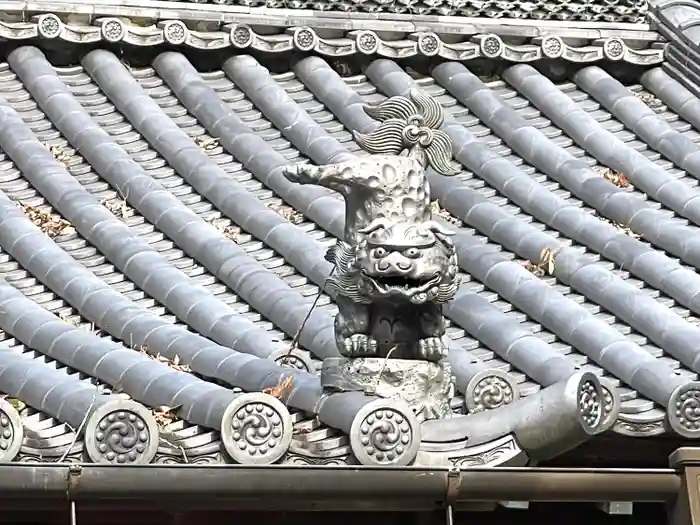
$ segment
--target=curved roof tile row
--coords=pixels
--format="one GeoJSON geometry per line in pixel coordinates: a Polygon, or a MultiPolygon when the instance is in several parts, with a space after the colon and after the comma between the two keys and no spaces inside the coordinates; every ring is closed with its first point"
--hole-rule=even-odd
{"type": "MultiPolygon", "coordinates": [[[[8,345],[0,355],[0,391],[28,407],[0,403],[0,420],[10,437],[0,442],[0,460],[48,458],[79,459],[81,446],[92,461],[119,462],[180,461],[184,457],[258,463],[366,461],[357,427],[378,409],[402,411],[389,402],[352,394],[321,395],[317,360],[336,355],[332,331],[333,303],[322,290],[330,268],[322,255],[343,231],[342,201],[325,189],[288,184],[279,169],[289,161],[338,162],[361,153],[350,133],[377,125],[362,111],[362,104],[407,91],[414,83],[437,98],[447,110],[444,129],[453,139],[455,158],[466,170],[452,180],[430,173],[438,215],[455,226],[464,284],[445,310],[453,343],[450,358],[460,394],[453,405],[468,418],[422,425],[428,442],[470,429],[472,447],[495,440],[509,462],[523,450],[532,458],[549,455],[538,450],[522,414],[547,399],[553,407],[537,425],[555,424],[571,443],[599,430],[578,407],[581,388],[602,396],[607,424],[626,434],[651,435],[670,430],[694,438],[700,431],[696,416],[698,355],[696,248],[696,130],[687,92],[658,68],[643,75],[641,86],[624,86],[597,67],[584,68],[572,82],[557,86],[528,65],[514,65],[498,80],[486,84],[463,65],[448,62],[418,80],[390,60],[375,60],[363,76],[342,78],[319,57],[305,58],[287,73],[273,75],[251,56],[232,56],[217,72],[199,73],[182,54],[162,52],[148,68],[126,68],[112,52],[95,50],[74,67],[54,68],[37,48],[19,47],[0,68],[0,324],[8,345]],[[121,454],[105,444],[105,435],[123,423],[133,432],[133,443],[121,454]],[[72,227],[56,233],[47,222],[62,220],[72,227]],[[248,425],[250,416],[263,426],[257,434],[248,425]]],[[[416,421],[405,414],[413,437],[422,435],[416,421]]]]}

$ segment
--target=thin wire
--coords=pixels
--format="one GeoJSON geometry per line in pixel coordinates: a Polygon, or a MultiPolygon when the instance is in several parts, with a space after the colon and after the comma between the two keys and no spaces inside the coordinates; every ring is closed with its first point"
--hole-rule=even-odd
{"type": "MultiPolygon", "coordinates": [[[[321,297],[324,292],[324,287],[319,287],[319,291],[316,296],[299,329],[293,339],[290,345],[289,349],[287,353],[280,361],[282,365],[290,357],[294,350],[298,347],[298,343],[302,332],[304,328],[315,308],[316,308],[321,297]]],[[[326,280],[327,281],[333,274],[335,270],[335,266],[333,266],[326,280]]]]}
{"type": "Polygon", "coordinates": [[[57,463],[62,463],[66,460],[72,449],[81,435],[91,414],[96,404],[98,396],[102,395],[102,385],[96,385],[96,390],[91,402],[86,412],[77,429],[72,429],[74,434],[72,440],[59,459],[57,463]]]}

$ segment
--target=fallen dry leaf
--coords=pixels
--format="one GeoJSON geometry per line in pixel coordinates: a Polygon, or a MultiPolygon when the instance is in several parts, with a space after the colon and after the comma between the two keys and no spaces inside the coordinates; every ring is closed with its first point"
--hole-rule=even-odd
{"type": "Polygon", "coordinates": [[[555,268],[555,260],[557,253],[553,250],[549,248],[542,249],[540,256],[540,264],[548,275],[553,275],[555,268]]]}
{"type": "Polygon", "coordinates": [[[18,412],[20,412],[26,408],[26,404],[23,402],[17,399],[10,397],[6,395],[2,395],[1,397],[0,395],[0,400],[3,400],[9,403],[18,412]]]}
{"type": "Polygon", "coordinates": [[[97,334],[101,332],[100,328],[95,326],[94,322],[90,322],[82,324],[80,316],[73,314],[70,310],[62,312],[58,315],[59,319],[71,325],[86,331],[97,334]]]}
{"type": "Polygon", "coordinates": [[[622,233],[636,239],[642,237],[633,231],[630,227],[623,224],[612,221],[604,217],[600,217],[594,213],[591,213],[595,216],[600,220],[613,226],[622,233]]]}
{"type": "Polygon", "coordinates": [[[522,265],[523,267],[537,277],[541,277],[545,275],[553,275],[555,270],[555,261],[557,252],[550,248],[544,248],[540,254],[538,263],[534,263],[531,261],[525,261],[522,265]]]}
{"type": "Polygon", "coordinates": [[[616,186],[620,188],[627,188],[630,184],[628,178],[623,174],[609,168],[604,167],[600,167],[595,169],[604,179],[610,182],[616,186]]]}
{"type": "Polygon", "coordinates": [[[213,218],[206,221],[211,224],[221,233],[226,237],[236,243],[239,243],[242,239],[242,233],[239,228],[231,224],[227,225],[221,225],[214,222],[217,219],[213,218]]]}
{"type": "Polygon", "coordinates": [[[271,209],[287,220],[291,223],[297,225],[302,223],[304,219],[303,215],[289,206],[285,205],[279,205],[270,203],[266,205],[271,209]]]}
{"type": "Polygon", "coordinates": [[[170,424],[177,420],[176,412],[177,408],[170,407],[166,406],[162,406],[151,410],[155,420],[159,427],[165,427],[170,424]]]}
{"type": "Polygon", "coordinates": [[[182,372],[190,372],[191,370],[189,366],[181,362],[181,358],[177,354],[171,359],[158,353],[159,354],[154,355],[150,354],[147,347],[139,345],[134,345],[133,349],[139,351],[141,354],[146,356],[153,360],[167,365],[171,368],[177,371],[182,372]]]}
{"type": "Polygon", "coordinates": [[[239,230],[233,226],[229,225],[221,228],[216,228],[226,237],[236,243],[238,243],[241,241],[242,237],[240,230],[239,230]]]}
{"type": "Polygon", "coordinates": [[[107,208],[110,212],[118,218],[122,219],[126,219],[134,215],[134,211],[130,208],[125,200],[121,199],[110,201],[108,199],[104,199],[99,203],[107,208]]]}
{"type": "Polygon", "coordinates": [[[611,224],[617,228],[620,232],[625,234],[626,235],[635,239],[637,239],[641,237],[641,235],[636,233],[631,228],[621,224],[617,223],[611,221],[611,224]]]}
{"type": "Polygon", "coordinates": [[[210,137],[202,136],[198,136],[194,138],[194,143],[203,151],[208,153],[212,151],[218,147],[219,143],[218,139],[210,137]]]}
{"type": "Polygon", "coordinates": [[[438,216],[450,224],[457,225],[461,224],[461,221],[456,217],[451,214],[446,210],[442,208],[438,200],[436,200],[431,202],[430,207],[431,214],[438,216]]]}
{"type": "Polygon", "coordinates": [[[263,389],[263,393],[268,394],[280,400],[284,400],[291,392],[293,385],[293,380],[292,376],[288,376],[279,383],[279,384],[273,387],[263,389]]]}
{"type": "Polygon", "coordinates": [[[638,92],[640,93],[635,93],[636,98],[638,99],[652,109],[656,109],[663,105],[662,101],[650,93],[644,93],[638,92]]]}
{"type": "Polygon", "coordinates": [[[65,168],[68,168],[66,163],[70,160],[71,156],[64,150],[62,146],[58,145],[47,145],[47,147],[54,157],[59,164],[65,168]]]}
{"type": "Polygon", "coordinates": [[[521,263],[524,268],[537,277],[541,277],[545,275],[545,270],[538,265],[529,261],[525,261],[521,263]]]}
{"type": "Polygon", "coordinates": [[[52,238],[70,233],[73,231],[71,224],[66,220],[43,211],[37,207],[20,203],[20,207],[30,220],[46,234],[52,238]]]}
{"type": "Polygon", "coordinates": [[[167,362],[168,366],[178,371],[183,372],[190,372],[191,370],[189,366],[181,362],[179,355],[175,355],[173,359],[167,362]]]}

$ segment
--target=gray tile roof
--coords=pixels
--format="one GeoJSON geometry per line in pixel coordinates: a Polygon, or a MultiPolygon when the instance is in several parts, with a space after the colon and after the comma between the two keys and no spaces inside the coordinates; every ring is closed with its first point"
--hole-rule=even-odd
{"type": "MultiPolygon", "coordinates": [[[[444,0],[402,0],[393,4],[375,0],[296,0],[292,2],[281,0],[249,0],[242,5],[252,8],[284,9],[297,10],[312,10],[324,13],[328,12],[382,14],[455,16],[480,18],[503,19],[602,22],[643,23],[647,9],[647,2],[643,0],[612,0],[602,3],[591,0],[542,0],[529,2],[521,0],[489,0],[485,1],[473,0],[448,1],[444,0]]],[[[206,0],[200,3],[219,3],[206,0]]]]}
{"type": "MultiPolygon", "coordinates": [[[[527,64],[512,65],[498,78],[480,78],[459,63],[443,62],[427,78],[384,58],[373,61],[363,75],[342,77],[321,57],[307,57],[285,72],[273,74],[252,56],[232,56],[216,71],[199,73],[183,54],[163,52],[147,67],[126,67],[112,51],[95,50],[71,67],[54,67],[37,48],[19,46],[0,67],[0,320],[4,349],[0,355],[0,429],[0,461],[215,462],[330,464],[352,461],[353,429],[381,400],[353,394],[322,395],[316,372],[322,358],[335,355],[332,299],[321,290],[330,268],[322,255],[343,231],[342,201],[324,189],[288,184],[279,171],[284,164],[306,159],[322,165],[361,153],[349,130],[367,131],[376,124],[363,112],[362,104],[405,92],[415,84],[441,101],[449,116],[444,125],[464,172],[454,179],[431,176],[437,215],[459,229],[456,242],[464,275],[460,293],[446,309],[453,346],[450,356],[459,391],[453,409],[470,416],[474,430],[466,463],[515,464],[537,455],[519,417],[545,399],[554,406],[535,424],[566,427],[558,408],[572,378],[583,372],[601,377],[613,431],[645,437],[673,431],[689,438],[700,436],[699,329],[700,199],[697,99],[659,67],[646,71],[635,85],[624,85],[597,66],[584,67],[569,82],[555,83],[527,64]]],[[[455,429],[426,425],[426,437],[455,429]]]]}

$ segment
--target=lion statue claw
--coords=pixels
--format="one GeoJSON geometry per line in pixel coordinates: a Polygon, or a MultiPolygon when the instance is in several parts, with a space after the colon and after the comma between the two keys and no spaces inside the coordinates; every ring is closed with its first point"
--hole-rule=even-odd
{"type": "Polygon", "coordinates": [[[418,341],[418,358],[430,361],[438,361],[446,357],[448,350],[447,346],[441,338],[435,337],[429,337],[418,341]]]}
{"type": "Polygon", "coordinates": [[[347,357],[372,357],[377,355],[378,351],[378,346],[377,341],[370,336],[365,334],[354,334],[349,337],[344,339],[343,343],[344,349],[343,355],[347,357]]]}

